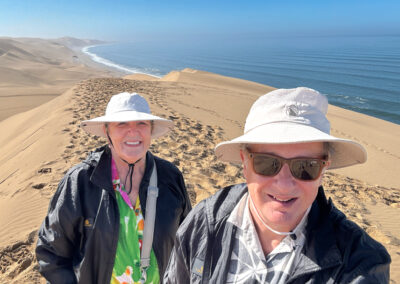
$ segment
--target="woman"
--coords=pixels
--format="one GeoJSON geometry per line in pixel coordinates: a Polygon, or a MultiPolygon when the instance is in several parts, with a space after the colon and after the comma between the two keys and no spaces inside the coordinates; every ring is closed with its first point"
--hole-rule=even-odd
{"type": "Polygon", "coordinates": [[[36,252],[41,274],[52,283],[158,283],[163,275],[173,246],[174,236],[179,225],[190,211],[191,207],[181,172],[172,163],[152,155],[149,150],[151,139],[159,137],[167,133],[173,126],[172,121],[152,115],[145,99],[138,94],[120,93],[110,99],[104,116],[81,122],[81,126],[89,133],[107,138],[109,144],[92,152],[86,160],[69,170],[61,181],[55,194],[50,203],[48,213],[40,229],[36,252]],[[158,184],[158,196],[149,201],[150,196],[157,196],[148,193],[148,189],[156,190],[158,184]],[[144,253],[148,249],[150,263],[144,264],[144,253]],[[151,215],[155,215],[154,233],[152,232],[151,215]]]}

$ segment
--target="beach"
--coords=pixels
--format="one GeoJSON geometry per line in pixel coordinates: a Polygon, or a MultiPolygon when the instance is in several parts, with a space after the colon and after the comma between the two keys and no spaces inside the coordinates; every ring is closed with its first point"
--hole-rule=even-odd
{"type": "MultiPolygon", "coordinates": [[[[274,89],[266,85],[188,68],[171,72],[161,78],[140,74],[126,76],[96,64],[69,44],[55,43],[49,40],[33,39],[25,40],[22,45],[16,45],[21,39],[0,38],[1,63],[0,90],[1,107],[0,112],[0,220],[0,283],[44,283],[39,274],[34,252],[38,229],[47,211],[48,204],[57,187],[58,182],[69,168],[83,160],[91,150],[105,144],[105,140],[88,135],[79,126],[80,121],[102,115],[110,97],[120,92],[138,92],[147,99],[153,113],[171,119],[176,127],[167,137],[152,141],[151,152],[175,164],[183,173],[191,201],[194,205],[226,185],[243,182],[241,166],[217,161],[213,151],[215,144],[242,134],[244,124],[249,108],[258,97],[274,89]],[[42,56],[45,47],[47,57],[42,56]]],[[[400,149],[400,125],[330,105],[328,111],[333,135],[358,141],[366,147],[368,154],[367,164],[327,172],[323,183],[327,194],[338,208],[387,248],[392,258],[391,273],[391,283],[400,283],[400,227],[397,217],[400,207],[400,181],[396,178],[399,172],[400,149]]]]}

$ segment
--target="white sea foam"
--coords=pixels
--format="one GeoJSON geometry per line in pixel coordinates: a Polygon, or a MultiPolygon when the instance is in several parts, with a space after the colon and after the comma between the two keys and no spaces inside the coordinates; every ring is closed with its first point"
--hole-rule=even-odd
{"type": "Polygon", "coordinates": [[[115,63],[99,56],[94,53],[90,52],[89,49],[97,45],[92,45],[90,46],[86,46],[82,48],[82,52],[90,56],[93,61],[97,62],[110,67],[120,70],[129,74],[144,74],[160,78],[160,76],[155,75],[145,71],[137,69],[129,68],[115,63]]]}

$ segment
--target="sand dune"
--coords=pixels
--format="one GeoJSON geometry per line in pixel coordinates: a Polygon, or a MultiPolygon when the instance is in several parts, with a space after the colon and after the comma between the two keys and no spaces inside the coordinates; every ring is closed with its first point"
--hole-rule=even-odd
{"type": "Polygon", "coordinates": [[[80,81],[88,78],[121,75],[121,73],[104,69],[96,68],[99,64],[94,63],[85,55],[79,51],[82,46],[97,43],[98,41],[81,40],[70,38],[66,38],[51,40],[24,38],[0,38],[0,121],[10,116],[33,108],[44,103],[61,94],[80,81]]]}
{"type": "MultiPolygon", "coordinates": [[[[0,283],[40,282],[34,252],[37,230],[47,210],[48,203],[60,179],[67,169],[84,158],[89,151],[103,144],[104,140],[87,135],[78,125],[81,120],[101,115],[111,95],[124,91],[140,93],[147,98],[154,113],[174,120],[175,127],[171,134],[165,138],[153,141],[151,149],[154,153],[176,164],[184,174],[191,201],[195,204],[223,186],[243,181],[241,167],[217,161],[213,152],[214,146],[221,141],[242,134],[244,121],[250,106],[257,97],[273,89],[268,86],[196,70],[186,69],[171,73],[160,79],[139,75],[130,76],[126,79],[120,78],[100,78],[83,81],[54,99],[33,109],[10,117],[0,122],[0,160],[0,283]]],[[[399,126],[394,124],[330,106],[329,112],[334,134],[355,139],[366,145],[369,152],[369,161],[353,171],[329,171],[324,181],[328,194],[339,208],[387,247],[393,258],[392,283],[400,282],[400,232],[396,215],[400,206],[400,182],[394,178],[398,172],[398,163],[400,152],[395,145],[400,145],[399,126]]]]}

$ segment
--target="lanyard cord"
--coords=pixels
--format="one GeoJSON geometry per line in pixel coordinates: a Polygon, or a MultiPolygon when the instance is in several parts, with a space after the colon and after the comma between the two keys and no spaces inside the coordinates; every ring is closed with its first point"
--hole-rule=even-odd
{"type": "MultiPolygon", "coordinates": [[[[132,181],[134,169],[135,164],[139,162],[143,158],[139,158],[136,162],[132,163],[127,162],[127,161],[122,158],[118,156],[118,158],[127,164],[129,168],[127,174],[125,178],[125,185],[124,190],[128,195],[130,194],[132,190],[132,186],[133,180],[132,181]],[[128,183],[129,180],[129,190],[126,190],[128,183]],[[129,179],[128,181],[128,177],[129,175],[129,179]]],[[[111,145],[114,148],[111,138],[109,135],[108,129],[108,125],[106,124],[105,123],[106,133],[106,134],[111,145]]]]}
{"type": "Polygon", "coordinates": [[[134,168],[135,164],[130,164],[128,163],[129,168],[128,171],[127,176],[126,174],[125,182],[126,186],[124,187],[124,191],[129,195],[131,193],[132,189],[132,180],[134,168]],[[126,190],[128,183],[128,176],[130,176],[129,179],[129,190],[126,190]]]}
{"type": "Polygon", "coordinates": [[[273,229],[265,223],[261,216],[260,215],[253,201],[250,192],[249,194],[249,199],[250,203],[254,209],[256,214],[258,218],[262,223],[265,227],[274,233],[278,235],[285,235],[283,236],[293,235],[296,233],[292,232],[280,232],[273,229]]]}

